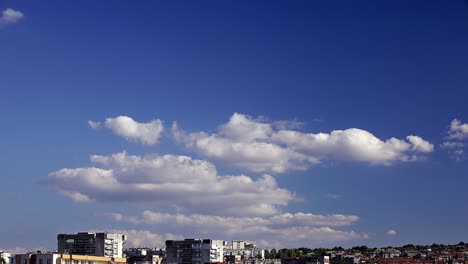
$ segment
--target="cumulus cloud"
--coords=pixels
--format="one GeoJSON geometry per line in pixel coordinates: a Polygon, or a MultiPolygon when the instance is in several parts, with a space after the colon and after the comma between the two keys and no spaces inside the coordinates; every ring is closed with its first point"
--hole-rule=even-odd
{"type": "Polygon", "coordinates": [[[173,234],[169,233],[161,234],[156,233],[146,230],[122,229],[105,230],[112,233],[124,234],[127,235],[128,239],[125,245],[128,247],[154,247],[165,248],[165,240],[180,240],[185,238],[181,235],[173,234]]]}
{"type": "Polygon", "coordinates": [[[450,125],[443,143],[441,145],[442,148],[446,149],[453,159],[460,161],[464,160],[465,156],[465,152],[464,150],[466,146],[465,142],[468,137],[468,123],[463,123],[457,119],[453,119],[450,125]]]}
{"type": "Polygon", "coordinates": [[[280,209],[295,199],[294,194],[285,189],[279,188],[274,178],[268,175],[264,175],[255,180],[247,175],[229,176],[219,176],[214,165],[206,161],[193,159],[186,156],[164,155],[157,155],[135,156],[122,152],[107,156],[93,155],[89,159],[99,167],[75,168],[65,168],[49,174],[44,183],[54,188],[62,194],[78,202],[96,201],[133,202],[150,202],[156,206],[173,209],[204,213],[215,211],[227,215],[268,215],[278,213],[280,209]]]}
{"type": "Polygon", "coordinates": [[[425,153],[433,152],[434,148],[433,144],[430,143],[418,136],[411,135],[406,137],[409,142],[410,142],[412,146],[411,145],[412,150],[413,150],[425,153]]]}
{"type": "MultiPolygon", "coordinates": [[[[137,122],[130,117],[126,116],[119,116],[114,118],[107,118],[104,123],[104,126],[109,129],[114,133],[119,136],[125,138],[126,140],[138,142],[145,145],[152,145],[157,144],[164,129],[163,122],[159,119],[154,119],[147,123],[141,123],[137,122]]],[[[89,120],[88,123],[91,128],[96,129],[100,127],[102,123],[89,120]]]]}
{"type": "Polygon", "coordinates": [[[24,14],[21,12],[10,8],[6,8],[8,9],[3,10],[0,16],[0,26],[6,25],[8,24],[12,24],[17,22],[23,18],[24,18],[24,14]]]}
{"type": "Polygon", "coordinates": [[[150,211],[145,211],[139,216],[124,216],[120,214],[113,214],[114,221],[125,222],[140,225],[145,225],[168,226],[190,236],[206,236],[224,239],[235,239],[241,237],[246,240],[261,241],[261,245],[267,247],[280,241],[288,246],[296,246],[314,243],[339,241],[360,239],[367,238],[367,235],[351,231],[344,231],[335,229],[331,227],[348,226],[357,221],[359,217],[351,215],[316,215],[308,213],[287,213],[266,217],[228,217],[196,214],[190,215],[162,213],[150,211]]]}
{"type": "Polygon", "coordinates": [[[387,234],[393,236],[397,234],[397,231],[392,229],[389,229],[387,232],[387,234]]]}
{"type": "Polygon", "coordinates": [[[461,123],[461,121],[457,119],[453,119],[450,125],[450,127],[448,133],[448,139],[452,139],[459,140],[468,139],[468,123],[461,123]]]}
{"type": "Polygon", "coordinates": [[[226,124],[221,125],[216,133],[197,132],[193,133],[187,133],[180,129],[175,122],[172,127],[172,133],[175,140],[190,149],[207,157],[219,160],[228,164],[247,169],[256,172],[282,173],[293,170],[305,170],[316,164],[329,160],[366,162],[371,164],[390,165],[397,161],[408,162],[417,160],[425,154],[433,151],[433,145],[418,136],[410,135],[405,140],[394,138],[382,140],[365,130],[354,128],[343,130],[335,130],[328,133],[305,133],[294,130],[282,129],[275,129],[274,125],[256,120],[246,115],[234,113],[226,124]]]}

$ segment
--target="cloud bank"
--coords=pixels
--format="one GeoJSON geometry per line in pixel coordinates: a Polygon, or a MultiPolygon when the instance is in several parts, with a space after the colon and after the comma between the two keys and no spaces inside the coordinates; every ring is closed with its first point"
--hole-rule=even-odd
{"type": "Polygon", "coordinates": [[[100,201],[127,202],[149,202],[153,205],[173,209],[205,213],[215,211],[227,215],[269,215],[278,213],[281,208],[286,206],[295,199],[294,194],[287,190],[278,187],[274,178],[266,174],[255,180],[247,175],[229,176],[219,176],[214,165],[207,161],[193,159],[186,156],[164,155],[153,155],[141,156],[129,155],[125,152],[105,156],[93,155],[89,159],[100,167],[70,168],[65,168],[49,174],[44,183],[54,188],[62,194],[77,202],[100,201]]]}
{"type": "MultiPolygon", "coordinates": [[[[255,119],[244,114],[234,113],[227,123],[220,125],[215,133],[201,132],[184,132],[174,121],[171,131],[176,142],[206,158],[220,161],[225,164],[262,174],[256,178],[245,175],[220,175],[211,162],[186,156],[150,154],[144,155],[129,155],[126,151],[108,155],[90,155],[92,165],[88,167],[66,168],[50,173],[42,182],[76,202],[111,202],[140,203],[155,211],[147,210],[140,215],[109,214],[114,221],[145,228],[171,231],[164,234],[155,233],[149,230],[123,229],[114,231],[130,235],[132,246],[163,246],[165,240],[187,237],[208,237],[224,239],[240,239],[252,240],[262,247],[316,245],[339,241],[366,239],[368,235],[348,229],[359,220],[359,216],[338,214],[325,215],[301,212],[289,213],[284,211],[291,202],[299,200],[291,191],[279,187],[272,174],[308,169],[317,164],[336,161],[361,162],[376,165],[391,165],[397,162],[412,162],[422,159],[434,150],[433,145],[419,136],[410,135],[402,139],[395,138],[381,139],[366,130],[355,128],[318,133],[306,133],[298,130],[304,125],[297,120],[268,121],[260,118],[255,119]]],[[[159,118],[146,123],[140,123],[127,116],[111,117],[102,122],[87,121],[92,129],[106,128],[127,140],[147,145],[156,145],[159,141],[165,126],[159,118]]],[[[464,129],[462,123],[455,123],[453,131],[449,133],[451,140],[461,140],[464,129]]],[[[328,194],[328,198],[339,199],[340,195],[328,194]]],[[[389,230],[387,234],[394,235],[397,231],[389,230]]]]}
{"type": "Polygon", "coordinates": [[[221,125],[216,133],[199,132],[187,133],[180,129],[177,123],[173,123],[172,130],[173,136],[177,142],[194,151],[208,158],[212,158],[230,165],[256,172],[279,173],[296,170],[307,170],[313,165],[329,161],[349,161],[364,162],[377,165],[390,165],[396,162],[409,162],[421,159],[424,155],[433,151],[433,144],[418,136],[412,135],[407,136],[405,140],[394,138],[383,140],[378,138],[371,133],[361,129],[353,128],[342,130],[335,130],[328,133],[304,133],[299,131],[287,129],[276,129],[274,124],[263,122],[242,114],[234,113],[226,124],[221,125]]]}
{"type": "Polygon", "coordinates": [[[335,229],[334,227],[347,226],[351,225],[360,218],[352,215],[317,215],[305,213],[297,213],[295,214],[287,213],[266,217],[229,217],[195,214],[191,215],[162,213],[150,211],[145,211],[139,216],[127,216],[120,214],[112,214],[114,221],[123,222],[139,225],[152,225],[159,229],[163,227],[176,230],[190,237],[197,237],[201,236],[226,239],[230,240],[240,238],[255,241],[260,241],[259,245],[263,247],[271,247],[275,245],[288,246],[298,246],[308,244],[317,244],[348,240],[365,239],[368,235],[350,231],[344,231],[335,229]]]}

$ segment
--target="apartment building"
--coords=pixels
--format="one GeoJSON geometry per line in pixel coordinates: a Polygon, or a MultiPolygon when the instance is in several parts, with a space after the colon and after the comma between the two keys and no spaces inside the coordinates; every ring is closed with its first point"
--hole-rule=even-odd
{"type": "Polygon", "coordinates": [[[123,243],[127,239],[126,235],[121,234],[105,233],[83,232],[75,234],[60,234],[57,236],[58,246],[58,253],[65,254],[70,254],[94,256],[100,256],[114,258],[123,258],[123,243]]]}
{"type": "Polygon", "coordinates": [[[186,239],[184,240],[166,240],[166,264],[202,264],[219,263],[223,263],[223,256],[224,240],[198,239],[186,239]]]}
{"type": "Polygon", "coordinates": [[[158,248],[128,248],[124,249],[124,255],[127,259],[127,264],[160,264],[162,261],[165,255],[165,250],[158,248]]]}

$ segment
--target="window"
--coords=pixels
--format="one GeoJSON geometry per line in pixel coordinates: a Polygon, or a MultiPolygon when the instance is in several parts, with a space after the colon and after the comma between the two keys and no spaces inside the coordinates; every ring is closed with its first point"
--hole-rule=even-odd
{"type": "Polygon", "coordinates": [[[51,259],[47,259],[46,262],[46,264],[51,264],[51,259]]]}

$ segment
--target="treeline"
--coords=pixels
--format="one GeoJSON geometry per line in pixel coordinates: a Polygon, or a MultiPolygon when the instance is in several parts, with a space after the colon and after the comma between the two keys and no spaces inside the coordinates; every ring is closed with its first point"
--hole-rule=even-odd
{"type": "Polygon", "coordinates": [[[341,247],[335,247],[331,249],[325,248],[317,248],[313,249],[302,247],[301,248],[297,248],[289,249],[285,248],[276,250],[278,249],[265,250],[265,258],[268,259],[279,259],[289,257],[300,257],[305,255],[309,253],[312,253],[317,256],[323,256],[327,254],[327,251],[331,250],[340,251],[345,249],[341,247]]]}

